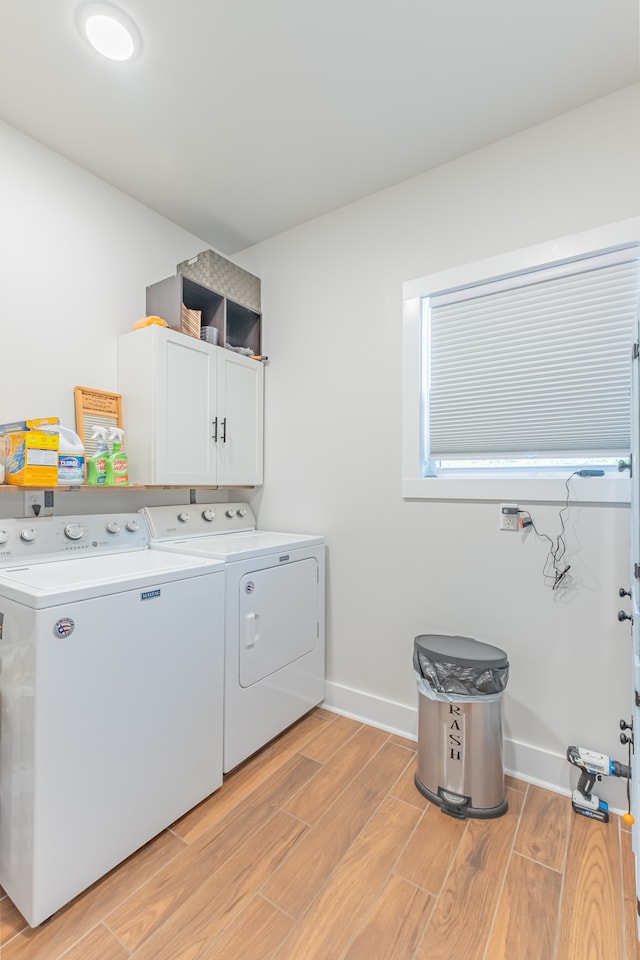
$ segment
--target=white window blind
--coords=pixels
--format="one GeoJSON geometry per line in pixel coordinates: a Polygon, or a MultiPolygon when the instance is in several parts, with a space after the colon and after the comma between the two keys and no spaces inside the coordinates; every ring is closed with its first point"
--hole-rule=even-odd
{"type": "Polygon", "coordinates": [[[504,459],[525,456],[616,456],[628,453],[630,438],[630,353],[640,294],[640,248],[635,247],[473,287],[430,296],[423,303],[423,316],[427,323],[427,426],[426,452],[429,460],[504,459]]]}

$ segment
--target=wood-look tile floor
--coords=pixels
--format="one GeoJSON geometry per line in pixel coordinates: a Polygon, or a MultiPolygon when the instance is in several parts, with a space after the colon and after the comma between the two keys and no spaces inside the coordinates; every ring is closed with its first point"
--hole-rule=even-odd
{"type": "Polygon", "coordinates": [[[415,743],[317,708],[225,780],[222,788],[37,929],[29,929],[7,896],[0,900],[0,960],[343,960],[634,960],[640,960],[635,933],[635,895],[630,834],[617,816],[606,825],[575,815],[568,799],[508,777],[509,813],[495,820],[455,821],[425,800],[414,787],[415,743]]]}

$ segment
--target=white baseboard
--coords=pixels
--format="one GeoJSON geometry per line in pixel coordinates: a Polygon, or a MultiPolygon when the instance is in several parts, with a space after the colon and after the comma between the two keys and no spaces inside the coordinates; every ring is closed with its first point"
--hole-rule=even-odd
{"type": "Polygon", "coordinates": [[[403,705],[334,683],[325,682],[325,698],[321,706],[329,710],[415,741],[417,740],[417,709],[403,705]]]}
{"type": "MultiPolygon", "coordinates": [[[[322,706],[328,710],[407,738],[417,742],[418,715],[417,707],[411,707],[334,683],[325,682],[325,697],[322,706]]],[[[560,755],[536,746],[505,737],[503,748],[504,773],[560,794],[569,797],[577,781],[577,772],[566,759],[566,755],[560,755]]],[[[598,783],[594,793],[609,804],[611,812],[621,814],[626,811],[626,782],[611,777],[598,783]]]]}

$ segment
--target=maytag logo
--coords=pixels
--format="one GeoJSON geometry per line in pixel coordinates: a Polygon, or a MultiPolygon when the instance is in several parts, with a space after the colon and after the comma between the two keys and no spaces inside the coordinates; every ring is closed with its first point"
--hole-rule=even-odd
{"type": "Polygon", "coordinates": [[[290,555],[288,553],[287,555],[283,555],[279,557],[279,562],[285,562],[289,560],[290,559],[290,555]]]}
{"type": "Polygon", "coordinates": [[[154,590],[144,591],[141,594],[141,600],[145,600],[154,599],[161,596],[161,592],[159,588],[154,590]]]}

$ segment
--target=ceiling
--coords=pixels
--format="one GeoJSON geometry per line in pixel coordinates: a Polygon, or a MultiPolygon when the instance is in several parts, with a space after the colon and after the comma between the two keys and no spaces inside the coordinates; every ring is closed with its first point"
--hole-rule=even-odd
{"type": "Polygon", "coordinates": [[[279,232],[640,80],[638,0],[484,0],[225,0],[114,0],[134,18],[143,36],[143,55],[128,65],[103,60],[81,40],[73,23],[77,0],[17,0],[0,4],[0,118],[175,222],[224,253],[231,254],[279,232]]]}

